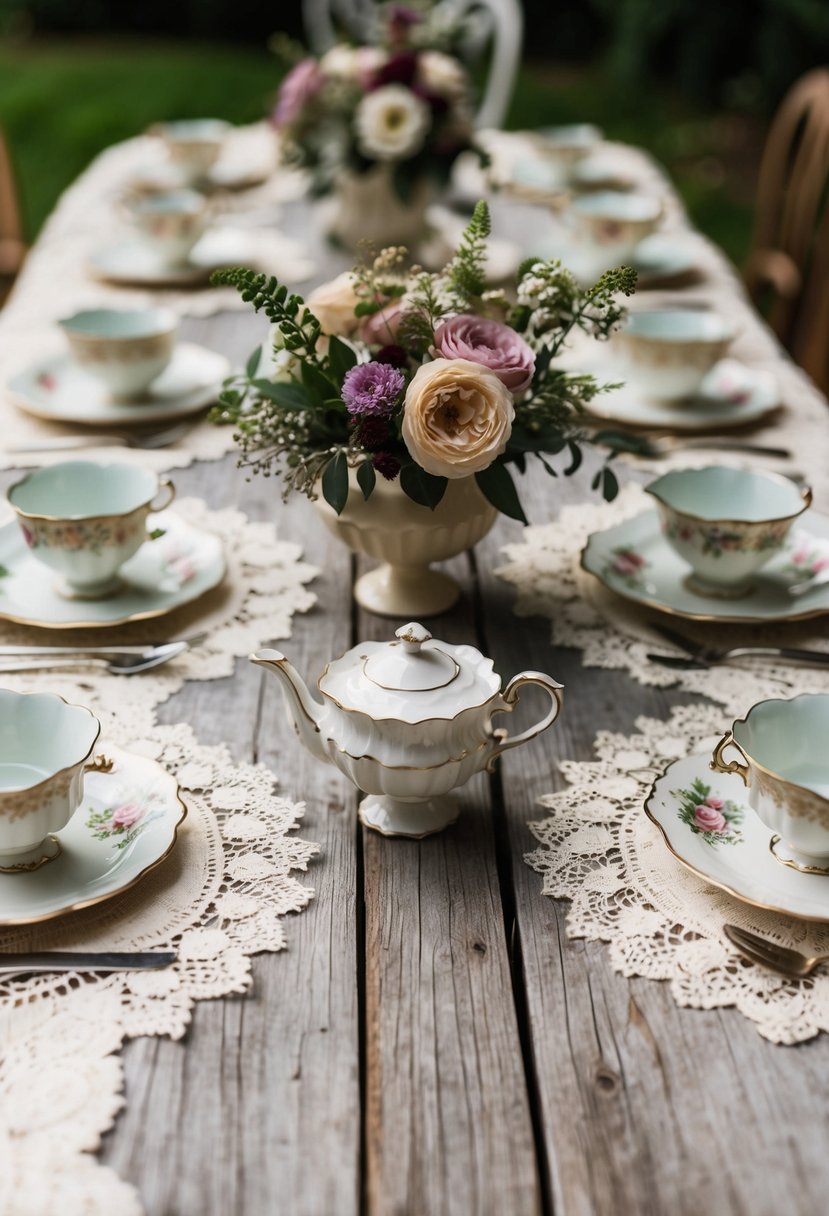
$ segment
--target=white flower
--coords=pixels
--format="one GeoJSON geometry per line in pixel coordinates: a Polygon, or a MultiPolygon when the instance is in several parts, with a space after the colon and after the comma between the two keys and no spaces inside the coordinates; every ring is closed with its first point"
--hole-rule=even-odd
{"type": "Polygon", "coordinates": [[[359,104],[355,116],[358,145],[362,153],[370,159],[387,160],[410,158],[422,147],[431,119],[429,107],[402,84],[389,84],[366,95],[359,104]]]}
{"type": "Polygon", "coordinates": [[[455,59],[450,56],[437,51],[426,51],[418,57],[418,77],[421,83],[429,92],[451,101],[459,101],[468,94],[468,77],[462,65],[455,59]]]}
{"type": "Polygon", "coordinates": [[[339,77],[348,79],[357,75],[357,53],[355,49],[342,43],[334,46],[323,55],[320,60],[320,68],[325,76],[332,77],[339,77]]]}

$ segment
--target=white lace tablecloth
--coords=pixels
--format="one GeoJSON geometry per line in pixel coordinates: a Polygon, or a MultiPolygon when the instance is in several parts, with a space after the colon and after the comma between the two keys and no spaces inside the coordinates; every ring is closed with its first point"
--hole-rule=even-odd
{"type": "MultiPolygon", "coordinates": [[[[248,309],[235,289],[204,287],[183,290],[117,286],[94,279],[87,266],[91,253],[131,233],[119,211],[119,201],[141,171],[164,165],[164,155],[158,139],[144,135],[106,149],[63,195],[43,229],[0,316],[0,435],[14,446],[47,438],[63,430],[20,411],[4,393],[7,380],[37,359],[61,352],[67,347],[55,321],[85,307],[121,307],[166,306],[181,316],[204,316],[228,309],[248,309]]],[[[305,177],[293,170],[273,170],[275,155],[274,134],[265,123],[232,131],[226,155],[229,163],[269,171],[263,184],[237,192],[226,191],[212,196],[213,227],[221,229],[234,246],[234,261],[274,274],[291,286],[302,284],[316,271],[302,236],[288,236],[279,228],[280,208],[306,189],[305,177]]],[[[233,448],[232,428],[201,423],[181,442],[157,452],[141,452],[142,463],[157,469],[179,467],[195,460],[215,460],[233,448]]],[[[0,442],[0,460],[6,468],[23,463],[21,458],[3,454],[0,442]]],[[[94,459],[98,452],[87,448],[84,453],[94,459]]],[[[27,463],[40,462],[35,455],[27,463]]]]}
{"type": "MultiPolygon", "coordinates": [[[[152,757],[176,776],[189,811],[170,858],[130,891],[94,907],[44,924],[0,931],[0,951],[176,949],[179,961],[166,971],[89,977],[45,976],[0,981],[0,1211],[6,1216],[61,1212],[69,1216],[130,1216],[143,1210],[135,1191],[90,1156],[122,1105],[122,1068],[116,1053],[126,1037],[148,1034],[182,1036],[194,1001],[248,990],[251,954],[285,948],[284,915],[304,909],[314,892],[296,878],[318,849],[294,835],[304,809],[287,791],[275,796],[276,776],[263,766],[236,765],[225,748],[202,746],[186,724],[159,725],[155,710],[189,679],[209,680],[232,675],[235,660],[265,642],[290,636],[293,613],[310,610],[316,598],[306,587],[317,571],[302,561],[300,546],[280,539],[273,524],[251,522],[238,510],[211,511],[201,499],[184,499],[174,508],[189,521],[222,537],[229,569],[222,587],[173,616],[175,636],[206,629],[206,642],[165,666],[129,679],[89,671],[32,673],[3,677],[4,687],[54,692],[91,708],[102,721],[101,747],[111,742],[152,757]]],[[[0,621],[0,644],[43,642],[42,633],[0,621]]],[[[119,628],[120,641],[145,640],[146,625],[119,628]]],[[[103,639],[85,631],[61,642],[95,644],[103,639]]]]}
{"type": "Polygon", "coordinates": [[[667,981],[678,1004],[701,1009],[734,1006],[774,1043],[794,1044],[829,1029],[829,974],[824,970],[804,981],[789,980],[743,960],[721,933],[722,924],[730,922],[808,954],[829,953],[829,926],[791,920],[744,904],[685,869],[665,847],[657,828],[647,819],[642,806],[653,781],[673,759],[712,749],[723,729],[723,713],[718,707],[694,706],[675,709],[667,720],[640,718],[632,735],[600,732],[595,739],[595,761],[561,763],[567,787],[540,799],[550,816],[529,826],[541,846],[525,858],[543,877],[544,894],[572,901],[567,921],[569,935],[607,942],[612,965],[620,974],[667,981]]]}

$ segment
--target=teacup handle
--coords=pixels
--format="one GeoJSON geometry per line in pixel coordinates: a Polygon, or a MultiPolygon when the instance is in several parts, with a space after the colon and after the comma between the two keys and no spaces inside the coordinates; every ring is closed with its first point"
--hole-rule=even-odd
{"type": "Polygon", "coordinates": [[[709,766],[713,771],[728,774],[737,773],[748,788],[749,767],[737,760],[732,760],[727,762],[723,760],[723,754],[726,748],[733,745],[745,761],[745,756],[733,737],[732,731],[729,730],[716,745],[709,766]]]}
{"type": "Polygon", "coordinates": [[[546,716],[537,723],[516,736],[509,736],[504,732],[499,732],[500,739],[491,750],[487,763],[487,771],[493,771],[494,760],[505,751],[525,743],[545,730],[555,722],[561,711],[563,704],[563,686],[546,674],[532,671],[527,671],[514,676],[508,683],[501,697],[501,703],[492,713],[511,711],[519,700],[518,692],[523,685],[533,684],[543,688],[550,698],[551,706],[546,716]]]}
{"type": "Polygon", "coordinates": [[[114,766],[114,761],[102,753],[98,753],[92,760],[85,763],[83,767],[84,772],[110,773],[114,766]]]}
{"type": "Polygon", "coordinates": [[[161,478],[159,484],[160,489],[149,505],[150,512],[157,512],[165,509],[170,506],[175,497],[175,488],[172,482],[167,478],[161,478]],[[166,500],[160,502],[156,502],[157,495],[162,495],[166,492],[167,494],[166,500]]]}
{"type": "Polygon", "coordinates": [[[802,498],[806,508],[810,507],[812,503],[813,493],[810,486],[804,486],[801,491],[802,498]]]}

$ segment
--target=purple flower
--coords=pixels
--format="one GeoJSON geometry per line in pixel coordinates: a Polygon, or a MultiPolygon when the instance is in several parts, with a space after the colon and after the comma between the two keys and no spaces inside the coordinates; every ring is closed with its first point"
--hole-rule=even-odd
{"type": "Polygon", "coordinates": [[[353,415],[387,415],[391,413],[405,386],[405,378],[401,371],[387,364],[375,362],[369,362],[352,367],[347,373],[344,380],[341,394],[348,411],[353,415]]]}
{"type": "Polygon", "coordinates": [[[391,453],[387,452],[379,452],[372,456],[372,463],[375,469],[388,481],[392,481],[396,478],[400,471],[401,463],[399,459],[391,453]]]}
{"type": "Polygon", "coordinates": [[[320,90],[323,80],[318,64],[314,59],[309,57],[297,63],[285,77],[279,90],[276,107],[272,117],[273,124],[278,128],[288,125],[295,121],[308,101],[312,99],[320,90]]]}
{"type": "Polygon", "coordinates": [[[400,368],[405,367],[408,361],[408,357],[405,350],[399,345],[391,344],[381,348],[374,356],[374,361],[400,368]]]}
{"type": "Polygon", "coordinates": [[[413,85],[417,70],[417,55],[411,51],[403,51],[394,55],[378,68],[374,75],[371,87],[375,89],[388,84],[399,84],[409,87],[413,85]]]}
{"type": "Polygon", "coordinates": [[[357,438],[361,446],[369,452],[379,452],[383,450],[389,445],[391,438],[389,424],[386,418],[375,415],[363,415],[353,421],[353,423],[357,438]]]}

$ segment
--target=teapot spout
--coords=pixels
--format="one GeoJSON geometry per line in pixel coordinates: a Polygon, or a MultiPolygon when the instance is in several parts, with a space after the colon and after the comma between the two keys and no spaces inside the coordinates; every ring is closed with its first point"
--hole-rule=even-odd
{"type": "Polygon", "coordinates": [[[322,734],[320,723],[324,708],[311,696],[306,684],[294,667],[280,651],[273,649],[263,649],[249,656],[252,662],[268,669],[278,676],[281,682],[288,717],[302,743],[317,759],[332,763],[326,747],[327,737],[322,734]]]}

